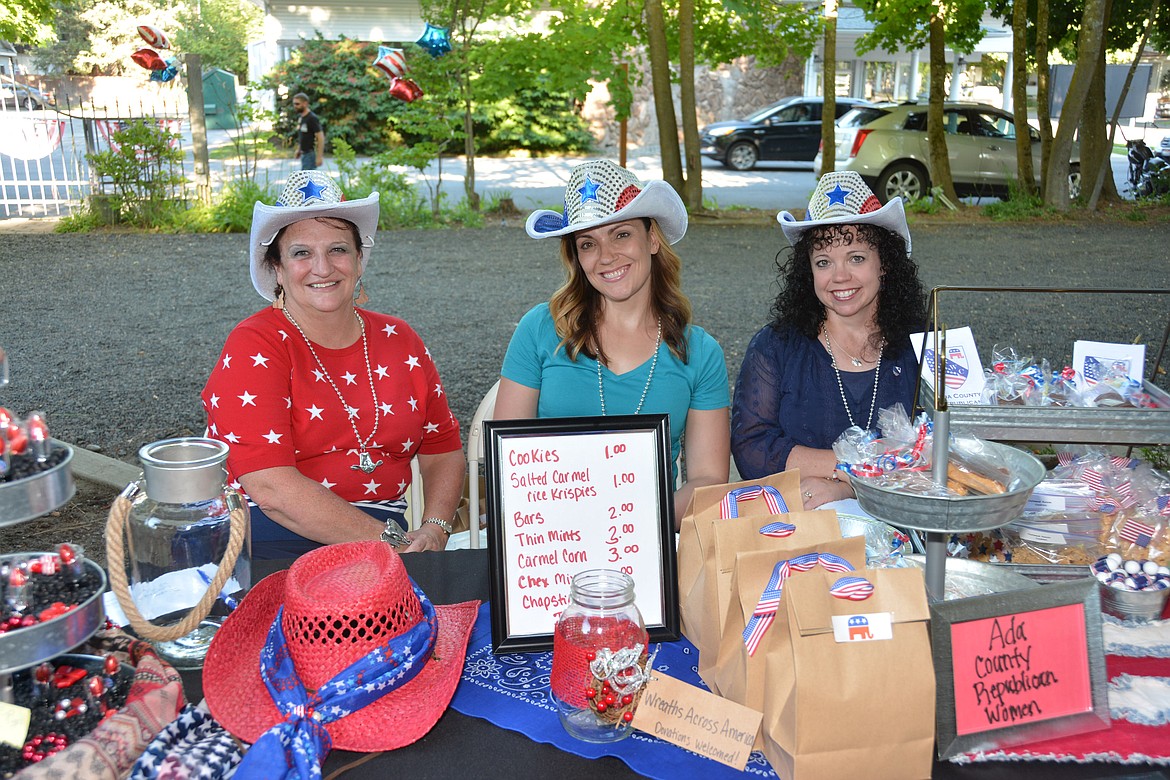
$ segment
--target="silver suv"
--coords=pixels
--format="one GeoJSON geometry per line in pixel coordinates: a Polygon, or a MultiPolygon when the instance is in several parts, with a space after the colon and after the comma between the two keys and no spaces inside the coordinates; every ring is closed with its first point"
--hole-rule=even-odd
{"type": "MultiPolygon", "coordinates": [[[[913,103],[886,103],[863,107],[855,107],[837,122],[835,169],[856,171],[866,180],[882,203],[896,197],[914,199],[929,195],[931,184],[926,127],[928,105],[913,103]]],[[[946,102],[944,108],[948,151],[953,182],[959,196],[1007,196],[1016,177],[1016,128],[1012,114],[989,105],[967,102],[946,102]]],[[[1080,193],[1079,153],[1075,149],[1069,176],[1070,197],[1076,198],[1080,193]]],[[[1029,126],[1036,176],[1040,171],[1040,136],[1037,130],[1029,126]]],[[[814,171],[818,177],[822,169],[822,150],[814,159],[814,171]]]]}

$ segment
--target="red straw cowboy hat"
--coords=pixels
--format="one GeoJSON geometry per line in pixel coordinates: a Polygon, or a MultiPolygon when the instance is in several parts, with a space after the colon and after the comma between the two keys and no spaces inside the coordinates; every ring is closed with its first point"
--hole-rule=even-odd
{"type": "MultiPolygon", "coordinates": [[[[250,591],[212,639],[203,672],[204,690],[212,715],[231,733],[245,742],[254,743],[269,729],[283,720],[261,675],[259,657],[279,607],[284,606],[281,622],[290,658],[305,689],[312,693],[351,664],[396,637],[406,634],[423,620],[423,608],[398,554],[387,543],[372,541],[331,545],[309,552],[297,560],[290,569],[266,577],[250,591]]],[[[358,710],[325,725],[335,749],[365,752],[390,750],[415,742],[429,731],[445,711],[460,678],[471,628],[476,618],[478,602],[434,607],[436,628],[433,652],[420,673],[408,682],[358,710]]]]}

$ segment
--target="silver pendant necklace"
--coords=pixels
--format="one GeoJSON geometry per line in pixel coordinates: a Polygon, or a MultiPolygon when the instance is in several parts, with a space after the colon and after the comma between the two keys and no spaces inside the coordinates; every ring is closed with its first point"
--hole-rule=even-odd
{"type": "Polygon", "coordinates": [[[367,474],[371,473],[382,464],[382,460],[374,461],[367,450],[377,432],[380,421],[380,408],[373,381],[368,352],[368,343],[364,321],[356,311],[354,313],[361,330],[363,353],[368,379],[373,401],[375,419],[373,429],[367,438],[362,438],[354,421],[359,409],[349,405],[313,347],[312,343],[286,307],[284,314],[304,339],[321,372],[333,389],[347,414],[348,419],[358,444],[358,463],[350,466],[351,470],[359,470],[367,474]]]}
{"type": "MultiPolygon", "coordinates": [[[[638,415],[641,411],[653,377],[655,370],[662,338],[661,317],[657,324],[657,333],[654,352],[649,373],[639,401],[633,414],[638,415]]],[[[602,366],[599,358],[596,363],[601,411],[602,417],[607,415],[603,383],[602,366]]]]}
{"type": "MultiPolygon", "coordinates": [[[[859,357],[855,357],[853,356],[838,345],[843,354],[850,359],[851,364],[855,367],[859,368],[863,366],[865,362],[871,362],[869,361],[864,361],[859,357]]],[[[828,341],[829,337],[827,326],[823,326],[823,330],[826,338],[826,342],[828,341]]],[[[831,355],[831,346],[829,349],[831,355]]],[[[879,361],[880,359],[880,352],[879,354],[879,361]]]]}
{"type": "MultiPolygon", "coordinates": [[[[832,349],[831,340],[827,328],[823,328],[825,343],[836,378],[839,390],[851,427],[857,427],[850,409],[838,366],[832,349]]],[[[878,357],[875,369],[875,377],[871,402],[871,406],[865,429],[869,431],[872,427],[876,405],[876,399],[880,377],[881,355],[884,344],[884,339],[879,346],[878,357]]],[[[853,364],[858,367],[862,365],[859,360],[853,358],[853,364]]]]}

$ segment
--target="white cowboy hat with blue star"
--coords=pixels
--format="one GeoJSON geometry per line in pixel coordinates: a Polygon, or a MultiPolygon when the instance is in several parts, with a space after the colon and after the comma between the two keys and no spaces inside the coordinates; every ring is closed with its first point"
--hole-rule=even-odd
{"type": "Polygon", "coordinates": [[[643,183],[631,172],[608,160],[592,160],[573,167],[565,192],[563,213],[545,209],[533,212],[526,221],[526,232],[533,238],[557,237],[611,223],[647,217],[655,219],[668,243],[673,245],[685,235],[688,223],[687,212],[679,196],[667,182],[658,180],[643,183]]]}
{"type": "Polygon", "coordinates": [[[375,192],[359,200],[345,201],[338,185],[323,171],[302,171],[292,173],[277,201],[271,206],[258,201],[254,206],[250,240],[250,269],[252,283],[259,294],[269,301],[273,300],[277,282],[274,269],[265,265],[264,258],[267,248],[275,239],[280,230],[296,222],[309,218],[331,217],[345,220],[357,225],[362,245],[361,267],[364,274],[370,249],[373,245],[379,217],[379,194],[375,192]]]}
{"type": "Polygon", "coordinates": [[[882,227],[901,236],[905,241],[908,256],[911,249],[911,239],[901,198],[893,198],[883,206],[859,174],[854,171],[833,171],[822,175],[810,199],[805,219],[800,221],[788,211],[782,211],[776,216],[786,237],[793,246],[797,243],[805,231],[821,226],[839,224],[870,224],[882,227]]]}

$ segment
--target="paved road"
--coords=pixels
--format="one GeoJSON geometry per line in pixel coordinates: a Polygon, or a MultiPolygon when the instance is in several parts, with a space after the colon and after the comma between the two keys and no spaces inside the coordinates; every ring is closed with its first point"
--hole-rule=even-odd
{"type": "MultiPolygon", "coordinates": [[[[0,403],[18,413],[44,409],[56,436],[71,442],[100,446],[107,454],[132,460],[139,445],[169,436],[201,433],[204,421],[197,396],[230,328],[261,305],[246,276],[246,235],[8,235],[0,243],[0,261],[9,295],[0,324],[0,343],[8,350],[12,383],[0,392],[0,403]]],[[[562,278],[554,243],[528,239],[519,225],[471,230],[379,232],[367,277],[373,308],[402,316],[420,332],[436,359],[457,417],[466,425],[481,397],[495,380],[514,325],[528,308],[548,297],[562,278]]],[[[927,285],[947,284],[1141,287],[1170,289],[1169,224],[1164,223],[913,226],[915,253],[927,285]]],[[[1028,296],[997,294],[956,294],[942,309],[948,326],[972,325],[985,361],[993,344],[1009,343],[1059,363],[1068,362],[1074,338],[1157,344],[1166,328],[1170,305],[1152,296],[1028,296]]],[[[775,291],[773,261],[784,240],[777,225],[694,225],[678,248],[684,260],[684,288],[694,303],[695,319],[722,343],[733,382],[749,339],[766,320],[775,291]]]]}

